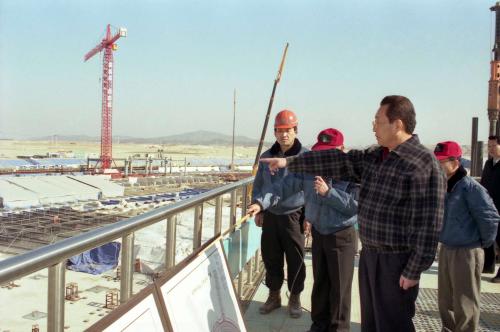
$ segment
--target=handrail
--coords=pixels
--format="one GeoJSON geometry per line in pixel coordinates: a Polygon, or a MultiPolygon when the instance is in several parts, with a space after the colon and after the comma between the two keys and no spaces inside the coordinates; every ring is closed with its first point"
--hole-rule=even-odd
{"type": "Polygon", "coordinates": [[[253,182],[254,177],[249,177],[234,183],[228,184],[219,188],[214,189],[191,198],[181,201],[102,227],[37,249],[0,261],[0,284],[4,284],[35,272],[41,269],[58,264],[62,261],[75,255],[99,246],[165,219],[170,216],[179,213],[196,206],[202,202],[212,199],[253,182]]]}

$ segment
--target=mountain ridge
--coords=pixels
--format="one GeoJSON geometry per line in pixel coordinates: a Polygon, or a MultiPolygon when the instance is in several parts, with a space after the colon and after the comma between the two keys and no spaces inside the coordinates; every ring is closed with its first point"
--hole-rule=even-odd
{"type": "MultiPolygon", "coordinates": [[[[216,132],[204,130],[200,130],[179,134],[147,138],[117,135],[113,137],[113,143],[159,144],[172,145],[180,145],[184,144],[195,145],[232,145],[232,136],[223,134],[216,132]]],[[[99,142],[100,138],[98,137],[85,135],[53,135],[49,136],[33,137],[28,140],[41,141],[62,141],[95,142],[99,142]]],[[[254,146],[258,144],[259,140],[240,135],[235,136],[235,145],[244,146],[254,146]]],[[[269,142],[264,143],[269,144],[269,142]]]]}

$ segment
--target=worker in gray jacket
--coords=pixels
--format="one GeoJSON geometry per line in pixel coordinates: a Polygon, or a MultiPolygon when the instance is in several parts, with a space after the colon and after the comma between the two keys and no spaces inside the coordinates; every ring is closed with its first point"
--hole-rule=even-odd
{"type": "Polygon", "coordinates": [[[447,177],[447,192],[445,202],[444,220],[439,240],[441,244],[439,255],[438,284],[438,305],[444,331],[477,331],[479,320],[480,287],[484,258],[483,248],[491,246],[495,238],[500,217],[486,189],[468,175],[460,163],[462,152],[459,144],[451,140],[437,144],[434,153],[447,177]]]}

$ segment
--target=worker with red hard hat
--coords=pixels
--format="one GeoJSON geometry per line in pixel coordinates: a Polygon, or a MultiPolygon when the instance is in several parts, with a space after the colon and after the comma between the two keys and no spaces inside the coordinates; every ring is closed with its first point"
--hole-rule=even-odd
{"type": "MultiPolygon", "coordinates": [[[[255,217],[256,225],[262,227],[261,246],[262,256],[266,270],[266,284],[269,289],[269,295],[267,301],[259,308],[260,314],[267,314],[281,306],[281,288],[284,281],[284,260],[286,256],[287,266],[287,281],[290,294],[288,309],[291,318],[299,318],[302,312],[300,300],[300,294],[303,290],[305,277],[304,254],[303,216],[304,196],[303,192],[287,194],[285,199],[275,204],[272,199],[275,188],[285,177],[290,176],[287,170],[283,170],[272,176],[268,168],[259,164],[259,168],[254,180],[251,204],[246,212],[255,217]]],[[[274,125],[274,133],[276,141],[271,148],[262,154],[260,158],[293,156],[308,150],[302,146],[297,136],[298,119],[294,112],[284,109],[276,115],[274,125]]]]}

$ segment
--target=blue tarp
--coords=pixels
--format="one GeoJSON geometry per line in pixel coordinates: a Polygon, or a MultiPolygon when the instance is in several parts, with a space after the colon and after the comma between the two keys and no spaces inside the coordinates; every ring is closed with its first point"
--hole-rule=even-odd
{"type": "Polygon", "coordinates": [[[95,275],[100,274],[116,267],[117,265],[120,252],[121,244],[117,242],[111,242],[101,246],[71,257],[67,262],[67,268],[79,272],[83,272],[93,274],[95,275]]]}

